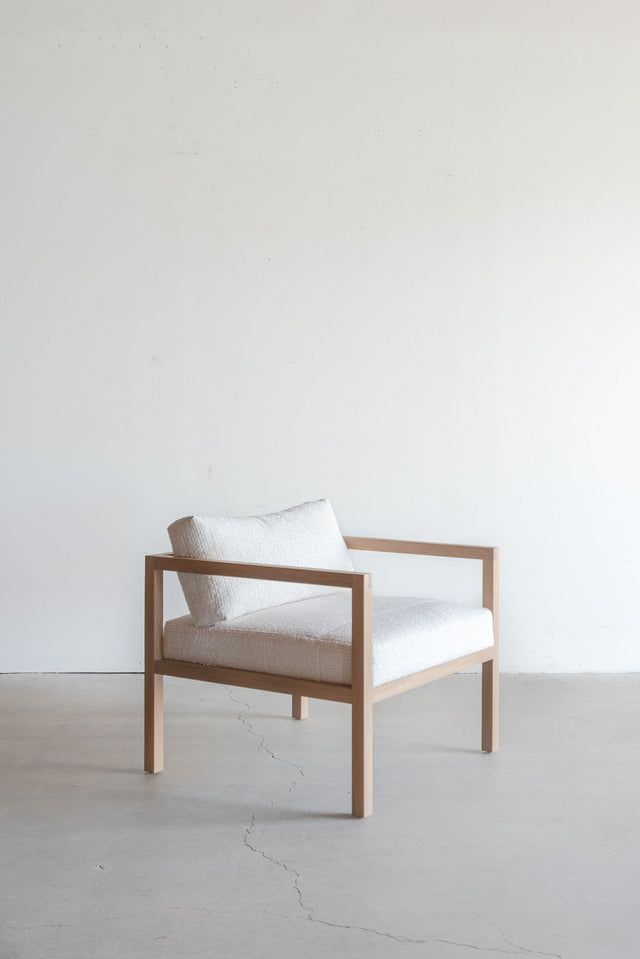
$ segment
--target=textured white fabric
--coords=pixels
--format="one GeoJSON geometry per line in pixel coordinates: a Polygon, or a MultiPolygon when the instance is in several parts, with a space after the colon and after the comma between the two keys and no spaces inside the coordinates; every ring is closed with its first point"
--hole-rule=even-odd
{"type": "MultiPolygon", "coordinates": [[[[280,512],[251,517],[187,517],[174,522],[168,529],[174,554],[194,558],[353,571],[353,565],[338,526],[332,507],[326,499],[302,504],[280,512]]],[[[223,620],[234,619],[256,610],[330,593],[332,588],[301,584],[187,574],[178,574],[193,622],[199,626],[208,626],[223,620]]]]}
{"type": "MultiPolygon", "coordinates": [[[[231,667],[307,679],[348,684],[351,680],[351,593],[345,591],[270,608],[210,627],[196,627],[189,616],[167,621],[164,633],[164,658],[210,665],[231,667]]],[[[470,607],[428,599],[373,596],[373,667],[374,685],[379,685],[493,645],[491,612],[487,609],[470,607]]]]}

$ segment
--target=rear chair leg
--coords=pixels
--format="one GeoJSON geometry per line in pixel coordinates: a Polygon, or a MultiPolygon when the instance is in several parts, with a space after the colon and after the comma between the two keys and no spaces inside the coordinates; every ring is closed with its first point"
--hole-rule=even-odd
{"type": "Polygon", "coordinates": [[[308,697],[302,696],[298,694],[292,694],[292,717],[297,720],[303,720],[308,718],[309,714],[309,702],[308,697]]]}

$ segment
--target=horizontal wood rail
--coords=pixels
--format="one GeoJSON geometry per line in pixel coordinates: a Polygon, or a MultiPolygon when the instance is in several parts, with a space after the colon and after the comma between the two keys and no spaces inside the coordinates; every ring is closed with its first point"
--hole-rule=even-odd
{"type": "Polygon", "coordinates": [[[263,580],[337,587],[353,589],[357,583],[361,583],[368,574],[348,571],[322,569],[200,559],[178,556],[171,553],[153,554],[146,557],[147,562],[156,570],[263,580]]]}
{"type": "Polygon", "coordinates": [[[497,551],[496,547],[448,544],[413,541],[351,536],[344,536],[345,545],[350,549],[368,551],[411,554],[441,557],[473,559],[480,560],[491,560],[497,551]]]}
{"type": "Polygon", "coordinates": [[[468,668],[491,660],[495,653],[495,647],[489,647],[483,650],[469,654],[406,676],[373,688],[373,702],[377,703],[398,694],[418,687],[468,668]]]}
{"type": "Polygon", "coordinates": [[[227,667],[210,666],[167,659],[160,659],[155,662],[155,672],[163,675],[268,691],[345,703],[351,703],[351,686],[333,683],[307,680],[227,667]]]}

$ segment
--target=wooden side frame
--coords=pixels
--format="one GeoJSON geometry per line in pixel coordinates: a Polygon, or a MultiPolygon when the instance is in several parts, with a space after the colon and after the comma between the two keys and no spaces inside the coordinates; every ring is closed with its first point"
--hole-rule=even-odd
{"type": "Polygon", "coordinates": [[[482,606],[492,611],[493,633],[493,646],[457,660],[437,666],[374,689],[374,703],[381,700],[474,665],[482,664],[481,735],[481,749],[487,752],[496,752],[499,744],[499,600],[498,595],[499,549],[495,547],[461,545],[362,537],[345,536],[344,540],[349,549],[480,560],[482,564],[482,606]]]}
{"type": "Polygon", "coordinates": [[[292,712],[295,719],[307,718],[309,697],[347,703],[352,706],[352,815],[363,818],[372,812],[372,686],[371,595],[369,574],[352,572],[192,559],[171,554],[156,554],[145,558],[145,770],[154,773],[163,769],[162,677],[166,675],[286,693],[292,695],[292,712]],[[163,624],[162,599],[162,579],[164,571],[169,571],[303,583],[352,589],[352,685],[345,685],[311,681],[244,670],[199,665],[164,659],[162,651],[163,624]]]}
{"type": "Polygon", "coordinates": [[[372,663],[371,576],[364,573],[194,559],[166,553],[145,556],[145,660],[144,769],[153,774],[163,770],[163,679],[164,675],[291,694],[292,714],[295,719],[307,719],[309,697],[350,704],[352,709],[352,814],[359,819],[371,815],[373,808],[373,721],[372,708],[374,703],[476,664],[482,664],[482,750],[496,751],[498,744],[498,551],[495,547],[462,546],[421,542],[347,536],[344,543],[351,549],[404,553],[482,560],[483,567],[483,605],[493,611],[494,646],[378,687],[373,686],[372,663]],[[201,665],[163,659],[163,575],[166,571],[304,583],[350,589],[352,593],[352,680],[350,685],[319,682],[237,669],[201,665]]]}

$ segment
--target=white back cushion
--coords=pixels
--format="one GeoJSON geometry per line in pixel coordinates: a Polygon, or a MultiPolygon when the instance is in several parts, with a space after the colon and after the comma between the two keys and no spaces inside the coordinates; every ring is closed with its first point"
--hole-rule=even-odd
{"type": "MultiPolygon", "coordinates": [[[[279,512],[257,516],[232,518],[191,516],[175,521],[168,529],[174,554],[194,558],[353,571],[353,566],[330,503],[325,499],[302,504],[279,512]]],[[[221,621],[235,618],[260,609],[335,592],[334,588],[301,584],[189,574],[178,574],[193,622],[198,626],[208,626],[221,621]]]]}

